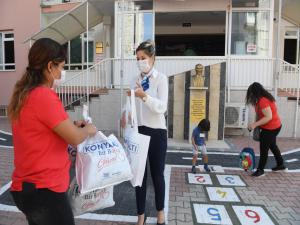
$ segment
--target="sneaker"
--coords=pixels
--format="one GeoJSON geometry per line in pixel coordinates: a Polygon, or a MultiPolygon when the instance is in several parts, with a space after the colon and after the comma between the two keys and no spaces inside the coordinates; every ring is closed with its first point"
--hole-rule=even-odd
{"type": "Polygon", "coordinates": [[[196,167],[194,166],[192,166],[191,172],[194,174],[196,174],[196,167]]]}
{"type": "Polygon", "coordinates": [[[283,165],[278,165],[280,166],[277,166],[273,168],[272,167],[272,171],[286,170],[285,169],[287,168],[283,165]]]}
{"type": "Polygon", "coordinates": [[[259,169],[258,169],[253,173],[250,175],[256,177],[265,176],[264,171],[259,169]]]}
{"type": "Polygon", "coordinates": [[[207,172],[211,172],[211,171],[207,165],[205,167],[204,165],[204,170],[207,172]]]}

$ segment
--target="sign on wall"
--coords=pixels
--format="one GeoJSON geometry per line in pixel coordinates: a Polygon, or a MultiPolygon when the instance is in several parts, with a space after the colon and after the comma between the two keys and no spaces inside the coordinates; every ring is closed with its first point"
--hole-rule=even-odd
{"type": "Polygon", "coordinates": [[[190,103],[190,119],[192,123],[198,123],[203,119],[205,118],[205,111],[206,107],[205,94],[204,96],[199,98],[194,96],[191,96],[190,103]]]}

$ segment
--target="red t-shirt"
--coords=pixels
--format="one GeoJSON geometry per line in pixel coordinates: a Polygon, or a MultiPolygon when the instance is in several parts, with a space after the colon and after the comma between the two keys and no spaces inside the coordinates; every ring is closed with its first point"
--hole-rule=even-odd
{"type": "Polygon", "coordinates": [[[268,107],[270,107],[272,112],[272,118],[269,122],[265,124],[260,126],[261,128],[269,130],[273,130],[279,128],[281,125],[281,121],[279,117],[277,112],[277,108],[275,102],[271,101],[268,99],[264,97],[263,97],[261,98],[260,98],[257,105],[256,106],[256,112],[258,112],[259,119],[260,119],[264,116],[262,112],[262,110],[268,107]]]}
{"type": "Polygon", "coordinates": [[[20,112],[19,118],[12,123],[13,140],[14,148],[14,164],[15,168],[12,177],[12,182],[11,191],[22,191],[22,181],[34,183],[37,188],[47,188],[55,192],[64,192],[68,189],[69,183],[69,176],[70,162],[67,150],[67,143],[53,131],[53,128],[63,121],[69,118],[60,100],[55,92],[49,88],[45,87],[37,87],[30,92],[20,112]]]}

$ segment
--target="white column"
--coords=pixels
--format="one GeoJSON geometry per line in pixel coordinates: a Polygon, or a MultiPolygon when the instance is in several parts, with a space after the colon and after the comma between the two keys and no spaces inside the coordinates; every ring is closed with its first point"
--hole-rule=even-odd
{"type": "MultiPolygon", "coordinates": [[[[122,21],[121,24],[121,60],[120,78],[120,118],[122,117],[123,99],[123,89],[124,67],[124,28],[125,24],[124,22],[125,18],[124,14],[125,10],[125,2],[126,1],[122,0],[121,20],[122,21]]],[[[118,126],[119,131],[118,132],[120,137],[121,135],[121,126],[118,126]]]]}
{"type": "MultiPolygon", "coordinates": [[[[86,48],[86,59],[87,67],[86,71],[87,79],[86,78],[87,82],[87,102],[88,110],[88,114],[90,117],[89,110],[89,96],[90,92],[89,75],[89,70],[88,66],[89,58],[88,59],[89,55],[89,51],[87,50],[89,50],[88,46],[89,36],[89,24],[88,26],[89,20],[89,4],[87,0],[86,7],[86,43],[87,41],[86,48]]],[[[83,39],[84,41],[84,38],[83,39]]]]}
{"type": "Polygon", "coordinates": [[[276,71],[274,79],[274,94],[275,100],[277,100],[277,96],[278,82],[280,74],[280,45],[281,47],[280,43],[281,27],[281,14],[282,4],[282,0],[278,0],[278,13],[277,30],[276,47],[276,71]]]}

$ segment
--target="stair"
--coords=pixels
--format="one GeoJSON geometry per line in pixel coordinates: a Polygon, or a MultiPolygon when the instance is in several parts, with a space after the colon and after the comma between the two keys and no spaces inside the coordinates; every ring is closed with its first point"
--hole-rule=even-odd
{"type": "MultiPolygon", "coordinates": [[[[106,89],[106,92],[103,91],[98,94],[93,93],[90,97],[89,109],[89,113],[94,123],[98,129],[102,131],[106,136],[112,133],[118,136],[118,132],[120,124],[120,89],[106,89]]],[[[79,120],[83,119],[82,116],[82,109],[83,109],[82,105],[87,103],[86,101],[82,101],[73,106],[69,109],[67,111],[69,115],[72,120],[79,120]]],[[[124,91],[123,100],[123,104],[125,104],[126,95],[124,91]]]]}

